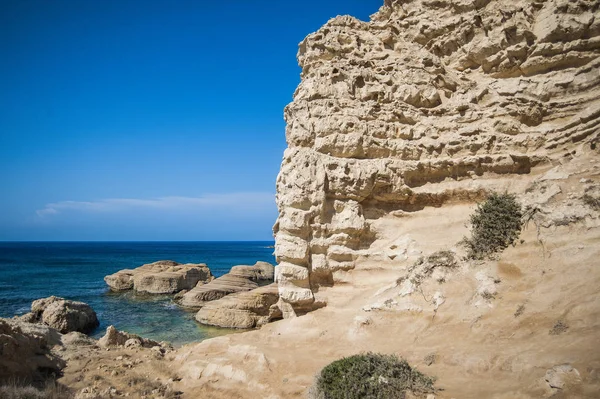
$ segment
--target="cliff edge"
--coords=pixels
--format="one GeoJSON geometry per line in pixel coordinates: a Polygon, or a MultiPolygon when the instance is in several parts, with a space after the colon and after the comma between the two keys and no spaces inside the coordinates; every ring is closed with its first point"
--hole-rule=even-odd
{"type": "Polygon", "coordinates": [[[318,288],[340,282],[360,257],[374,255],[368,249],[377,237],[373,223],[387,215],[455,202],[480,200],[490,189],[506,188],[513,176],[529,174],[533,167],[569,156],[577,144],[593,148],[598,140],[600,127],[600,2],[582,0],[518,1],[477,0],[447,1],[441,0],[387,1],[368,23],[349,16],[336,16],[300,43],[298,61],[302,69],[301,82],[285,111],[287,145],[277,182],[278,219],[274,227],[280,304],[285,318],[301,314],[323,305],[318,288]]]}

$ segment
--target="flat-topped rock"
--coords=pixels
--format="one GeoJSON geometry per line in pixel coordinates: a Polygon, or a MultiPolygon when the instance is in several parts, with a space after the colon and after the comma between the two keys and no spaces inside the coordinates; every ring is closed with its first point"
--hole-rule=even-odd
{"type": "Polygon", "coordinates": [[[282,317],[281,312],[277,306],[279,296],[277,284],[274,283],[269,285],[260,287],[249,291],[239,292],[228,295],[220,299],[207,303],[200,309],[196,315],[196,319],[199,323],[228,328],[240,328],[245,329],[259,327],[271,321],[282,317]]]}
{"type": "Polygon", "coordinates": [[[206,264],[180,264],[177,262],[166,260],[143,265],[135,269],[125,269],[104,278],[105,281],[113,291],[120,291],[133,289],[138,292],[154,294],[170,294],[195,287],[198,282],[206,282],[210,281],[214,278],[206,264]]]}
{"type": "Polygon", "coordinates": [[[248,291],[252,290],[262,285],[268,284],[273,282],[274,268],[271,264],[264,262],[257,262],[254,266],[242,265],[232,267],[231,271],[223,276],[213,280],[207,284],[200,284],[182,296],[178,302],[183,306],[197,308],[204,306],[206,302],[214,301],[232,293],[248,291]]]}

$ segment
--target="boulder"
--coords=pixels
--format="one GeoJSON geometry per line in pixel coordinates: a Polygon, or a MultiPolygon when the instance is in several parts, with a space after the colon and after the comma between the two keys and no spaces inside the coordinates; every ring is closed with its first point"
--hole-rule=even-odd
{"type": "Polygon", "coordinates": [[[210,281],[214,278],[206,264],[182,264],[172,261],[166,260],[143,265],[135,269],[125,269],[104,278],[105,281],[113,291],[121,291],[133,289],[138,292],[153,294],[170,294],[195,287],[198,282],[206,282],[210,281]]]}
{"type": "Polygon", "coordinates": [[[248,291],[257,288],[258,284],[246,278],[232,275],[230,273],[213,280],[207,284],[199,285],[183,295],[179,300],[179,304],[186,307],[199,308],[203,306],[207,302],[216,300],[233,293],[243,291],[248,291]]]}
{"type": "Polygon", "coordinates": [[[247,265],[240,265],[232,267],[229,274],[240,277],[243,277],[255,282],[260,285],[269,284],[273,282],[274,278],[274,266],[269,263],[258,261],[255,265],[251,266],[247,265]]]}
{"type": "Polygon", "coordinates": [[[57,375],[66,366],[65,362],[51,353],[50,349],[60,335],[57,331],[49,327],[21,322],[15,319],[0,319],[0,385],[17,381],[27,381],[40,382],[53,375],[57,375]]]}
{"type": "Polygon", "coordinates": [[[161,345],[159,343],[153,340],[144,338],[137,335],[117,330],[113,325],[107,327],[105,335],[98,340],[98,345],[105,348],[113,346],[138,347],[143,347],[150,348],[161,345]]]}
{"type": "Polygon", "coordinates": [[[100,325],[95,312],[88,304],[81,302],[68,300],[58,297],[52,296],[47,298],[39,299],[33,302],[31,308],[31,313],[21,317],[21,320],[27,319],[33,322],[44,324],[53,328],[64,334],[73,331],[88,333],[100,325]]]}
{"type": "Polygon", "coordinates": [[[187,307],[199,308],[205,305],[205,303],[216,300],[233,293],[253,290],[261,285],[269,284],[273,282],[274,268],[271,264],[264,262],[257,262],[254,266],[242,265],[232,267],[230,272],[206,284],[199,285],[183,295],[179,300],[180,305],[187,307]]]}
{"type": "Polygon", "coordinates": [[[196,315],[196,319],[199,323],[228,328],[238,328],[247,329],[261,326],[271,321],[282,317],[281,312],[277,306],[279,296],[277,284],[274,283],[269,285],[260,287],[249,291],[235,293],[205,304],[196,315]]]}

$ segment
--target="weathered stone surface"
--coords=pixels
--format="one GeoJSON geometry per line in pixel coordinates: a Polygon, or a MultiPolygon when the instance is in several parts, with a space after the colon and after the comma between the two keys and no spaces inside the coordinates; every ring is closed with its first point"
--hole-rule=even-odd
{"type": "Polygon", "coordinates": [[[63,345],[68,346],[93,346],[97,344],[96,340],[82,333],[78,332],[72,332],[65,334],[61,337],[61,341],[63,345]]]}
{"type": "Polygon", "coordinates": [[[348,16],[335,17],[300,43],[298,58],[303,78],[285,112],[287,145],[277,182],[278,220],[274,227],[277,262],[286,265],[277,276],[281,301],[286,317],[312,309],[313,293],[321,285],[330,285],[340,270],[352,269],[357,258],[374,240],[370,226],[373,220],[395,211],[415,211],[427,206],[440,206],[447,201],[474,200],[485,194],[483,180],[530,172],[532,167],[548,159],[562,157],[567,146],[577,143],[588,145],[599,138],[600,109],[600,9],[587,0],[555,0],[542,2],[462,1],[389,0],[367,23],[348,16]]]}
{"type": "Polygon", "coordinates": [[[161,345],[153,340],[141,337],[137,335],[118,330],[112,325],[107,328],[105,335],[98,340],[98,346],[103,347],[118,346],[135,347],[139,346],[149,348],[161,345]]]}
{"type": "Polygon", "coordinates": [[[58,297],[52,296],[47,298],[39,299],[33,302],[31,308],[31,313],[21,317],[20,320],[45,324],[57,330],[63,334],[74,331],[88,333],[95,329],[99,324],[95,311],[87,304],[82,302],[68,300],[58,297]]]}
{"type": "Polygon", "coordinates": [[[262,285],[273,283],[274,267],[268,263],[264,262],[258,262],[253,266],[241,265],[232,267],[230,272],[205,284],[200,284],[182,296],[178,301],[182,306],[195,308],[199,308],[203,306],[208,302],[216,300],[233,293],[252,290],[262,285]]]}
{"type": "Polygon", "coordinates": [[[193,308],[199,308],[203,306],[208,302],[217,300],[232,293],[252,290],[262,285],[273,283],[274,266],[266,262],[258,262],[253,266],[241,265],[232,267],[229,273],[213,280],[207,284],[199,284],[193,289],[185,293],[178,299],[178,303],[183,306],[193,308]]]}
{"type": "Polygon", "coordinates": [[[113,291],[119,291],[133,289],[138,292],[154,294],[170,294],[195,287],[198,282],[208,282],[214,278],[206,264],[182,264],[172,261],[160,261],[144,265],[135,269],[126,269],[105,277],[105,281],[113,291]]]}
{"type": "Polygon", "coordinates": [[[136,272],[135,269],[125,269],[117,272],[111,275],[105,276],[104,280],[109,286],[112,291],[123,291],[133,289],[133,277],[136,272]]]}
{"type": "Polygon", "coordinates": [[[274,277],[274,266],[266,262],[258,262],[254,266],[244,265],[233,266],[230,271],[229,274],[236,276],[243,277],[255,282],[260,285],[265,282],[269,283],[273,281],[274,277]]]}
{"type": "Polygon", "coordinates": [[[281,318],[281,312],[276,305],[279,298],[278,289],[276,284],[271,284],[266,286],[260,287],[249,291],[234,293],[217,300],[207,303],[200,309],[196,315],[196,320],[203,324],[211,325],[228,328],[240,328],[244,329],[258,327],[267,323],[275,319],[281,318]]]}
{"type": "Polygon", "coordinates": [[[17,381],[31,381],[40,382],[49,377],[51,373],[58,374],[65,365],[63,361],[50,352],[51,346],[59,342],[60,335],[57,331],[45,326],[25,323],[17,320],[0,319],[0,385],[17,381]]]}
{"type": "Polygon", "coordinates": [[[191,307],[201,307],[207,302],[216,300],[235,292],[244,291],[248,291],[258,287],[258,284],[246,278],[227,274],[226,275],[219,277],[207,284],[199,285],[182,296],[179,302],[182,306],[191,307]]]}
{"type": "Polygon", "coordinates": [[[544,377],[545,381],[551,389],[556,389],[560,390],[564,389],[568,385],[576,385],[581,383],[581,378],[580,374],[577,369],[568,364],[564,364],[556,366],[551,369],[547,370],[547,371],[544,377]]]}

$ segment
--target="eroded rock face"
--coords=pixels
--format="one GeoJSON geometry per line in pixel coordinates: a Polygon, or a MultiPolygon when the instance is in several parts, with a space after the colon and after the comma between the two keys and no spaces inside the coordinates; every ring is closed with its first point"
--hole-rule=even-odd
{"type": "Polygon", "coordinates": [[[238,328],[245,329],[259,327],[275,319],[281,318],[281,311],[278,309],[277,304],[279,297],[278,289],[276,284],[271,284],[266,286],[260,287],[249,291],[234,293],[217,300],[207,303],[200,309],[196,315],[196,320],[203,324],[211,325],[228,328],[238,328]]]}
{"type": "Polygon", "coordinates": [[[278,222],[274,225],[280,304],[286,318],[314,308],[314,292],[322,285],[331,285],[339,272],[353,268],[355,260],[373,240],[369,221],[396,210],[415,211],[427,206],[439,206],[448,201],[479,199],[485,192],[484,179],[528,173],[538,163],[563,155],[565,147],[574,143],[589,145],[598,140],[600,120],[600,10],[597,1],[565,0],[503,2],[499,0],[465,1],[386,0],[385,5],[367,23],[348,16],[336,17],[301,43],[297,58],[302,69],[302,80],[285,112],[287,144],[277,182],[278,222]]]}
{"type": "Polygon", "coordinates": [[[33,323],[41,323],[51,327],[64,334],[74,331],[84,333],[88,333],[94,330],[99,324],[96,313],[88,304],[81,302],[68,300],[58,297],[52,296],[47,298],[39,299],[33,302],[31,308],[31,312],[18,318],[21,321],[33,323]]]}
{"type": "Polygon", "coordinates": [[[182,306],[194,308],[199,308],[203,306],[208,302],[217,300],[227,295],[235,293],[253,290],[262,285],[273,283],[274,270],[274,266],[265,262],[257,262],[254,266],[242,265],[232,267],[230,272],[205,284],[199,284],[194,288],[183,295],[177,300],[182,306]]]}
{"type": "Polygon", "coordinates": [[[206,264],[180,264],[175,261],[160,261],[144,265],[135,269],[126,269],[105,277],[105,281],[113,291],[120,291],[133,289],[138,292],[154,294],[170,294],[195,287],[198,282],[208,282],[214,278],[206,264]]]}
{"type": "Polygon", "coordinates": [[[60,342],[60,334],[51,328],[44,326],[26,323],[16,320],[0,319],[0,383],[13,383],[17,381],[28,381],[41,382],[53,374],[57,375],[65,365],[65,362],[50,352],[51,346],[60,342]]]}
{"type": "Polygon", "coordinates": [[[273,281],[274,277],[274,266],[266,262],[258,261],[254,266],[247,265],[243,265],[233,266],[230,271],[229,274],[236,276],[243,277],[255,282],[260,285],[262,285],[266,282],[269,283],[273,281]]]}

